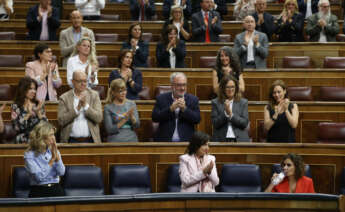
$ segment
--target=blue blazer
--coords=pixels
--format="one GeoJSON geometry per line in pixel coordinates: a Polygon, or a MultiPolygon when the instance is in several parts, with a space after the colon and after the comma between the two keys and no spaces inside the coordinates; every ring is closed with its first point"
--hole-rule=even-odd
{"type": "Polygon", "coordinates": [[[276,26],[274,22],[274,18],[271,14],[264,12],[263,14],[264,22],[262,25],[258,25],[257,23],[259,18],[258,19],[258,14],[257,12],[253,14],[254,20],[255,18],[256,26],[256,30],[264,33],[267,35],[269,42],[272,38],[272,36],[276,30],[276,26]]]}
{"type": "MultiPolygon", "coordinates": [[[[149,54],[149,45],[148,43],[143,41],[139,41],[138,44],[139,48],[136,51],[133,60],[133,66],[138,67],[148,67],[147,61],[149,54]]],[[[131,45],[128,41],[124,41],[122,45],[122,49],[132,49],[131,45]]]]}
{"type": "MultiPolygon", "coordinates": [[[[175,112],[171,112],[170,109],[171,104],[173,103],[172,92],[168,92],[158,96],[152,113],[152,120],[155,122],[159,122],[159,127],[154,137],[154,141],[160,141],[164,142],[171,141],[174,131],[176,127],[176,120],[175,112]]],[[[178,117],[178,131],[181,141],[189,141],[194,132],[195,125],[199,123],[201,119],[200,117],[199,100],[196,96],[186,93],[184,97],[186,105],[186,108],[184,112],[180,111],[178,117]]]]}
{"type": "MultiPolygon", "coordinates": [[[[40,37],[42,29],[42,20],[40,23],[37,19],[38,15],[38,10],[39,4],[37,4],[29,9],[26,20],[26,27],[28,28],[29,32],[27,39],[30,40],[40,40],[40,37]]],[[[60,26],[60,22],[59,11],[55,8],[53,6],[52,11],[52,16],[47,19],[48,25],[49,41],[54,41],[58,40],[58,38],[56,32],[57,30],[60,26]]]]}
{"type": "MultiPolygon", "coordinates": [[[[164,45],[164,44],[160,42],[157,44],[156,51],[157,67],[170,68],[170,54],[167,50],[166,52],[166,45],[164,45]]],[[[185,45],[184,41],[180,40],[179,41],[176,46],[177,47],[172,49],[176,56],[176,61],[175,68],[184,68],[185,66],[184,61],[186,53],[185,49],[185,45]]]]}
{"type": "MultiPolygon", "coordinates": [[[[206,26],[204,22],[204,18],[201,10],[198,12],[192,15],[192,28],[193,40],[191,41],[198,42],[205,42],[206,36],[205,37],[206,30],[206,26]]],[[[221,19],[219,13],[215,11],[210,11],[209,14],[208,25],[210,38],[211,42],[219,42],[219,34],[221,34],[223,30],[222,27],[221,19]],[[211,23],[212,20],[216,15],[218,18],[217,22],[213,25],[211,23]]]]}
{"type": "MultiPolygon", "coordinates": [[[[135,83],[133,89],[129,84],[129,82],[126,82],[127,93],[126,98],[131,100],[135,100],[139,99],[138,93],[142,90],[142,74],[139,70],[135,69],[132,69],[132,79],[135,83]]],[[[121,78],[121,76],[118,69],[116,69],[111,72],[109,76],[109,86],[114,79],[121,78]]]]}
{"type": "MultiPolygon", "coordinates": [[[[140,20],[139,19],[140,11],[140,5],[137,0],[130,0],[129,4],[130,6],[130,8],[131,20],[136,21],[140,20]]],[[[155,14],[155,5],[154,0],[149,0],[149,5],[147,6],[145,6],[145,20],[152,20],[152,16],[156,15],[155,14]]]]}

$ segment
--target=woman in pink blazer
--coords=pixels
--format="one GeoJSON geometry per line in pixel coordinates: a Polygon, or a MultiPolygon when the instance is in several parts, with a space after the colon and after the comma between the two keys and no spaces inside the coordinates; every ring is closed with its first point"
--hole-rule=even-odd
{"type": "Polygon", "coordinates": [[[209,135],[201,132],[196,132],[192,137],[190,142],[186,150],[186,154],[180,156],[180,164],[179,173],[182,184],[181,187],[181,192],[215,192],[215,186],[218,186],[219,180],[216,168],[215,157],[208,154],[209,148],[208,144],[209,142],[209,135]]]}
{"type": "Polygon", "coordinates": [[[38,86],[36,96],[37,100],[57,101],[57,96],[56,89],[61,86],[61,79],[59,75],[58,69],[58,65],[52,61],[52,50],[49,46],[45,44],[40,43],[35,47],[34,52],[36,60],[26,63],[26,67],[25,72],[26,76],[30,76],[33,79],[37,81],[38,86]]]}

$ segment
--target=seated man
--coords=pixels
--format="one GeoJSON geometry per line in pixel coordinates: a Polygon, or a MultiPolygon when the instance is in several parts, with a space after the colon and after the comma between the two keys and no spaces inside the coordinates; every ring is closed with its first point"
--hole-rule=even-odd
{"type": "Polygon", "coordinates": [[[186,93],[187,87],[187,79],[185,75],[180,72],[174,72],[170,77],[172,92],[168,92],[160,95],[156,98],[156,103],[153,110],[152,115],[152,120],[155,122],[159,122],[159,127],[154,137],[154,141],[189,141],[194,132],[195,127],[200,121],[200,115],[199,102],[198,98],[190,94],[186,93]]]}
{"type": "Polygon", "coordinates": [[[196,42],[218,42],[219,40],[219,36],[222,32],[222,28],[221,19],[219,13],[215,11],[211,10],[212,0],[202,0],[200,4],[201,6],[201,11],[197,12],[192,15],[192,27],[193,41],[196,42]]]}
{"type": "Polygon", "coordinates": [[[57,40],[56,32],[60,25],[60,20],[59,11],[55,8],[50,5],[51,0],[40,0],[40,4],[38,4],[30,8],[27,14],[26,23],[29,32],[27,39],[30,40],[53,41],[57,40]]]}
{"type": "Polygon", "coordinates": [[[105,0],[75,0],[75,6],[81,13],[85,21],[86,20],[100,20],[100,16],[101,14],[100,10],[105,8],[105,0]]]}
{"type": "Polygon", "coordinates": [[[331,14],[330,8],[330,4],[328,0],[320,0],[318,4],[318,6],[319,12],[314,14],[307,19],[306,34],[310,36],[309,40],[311,41],[326,42],[335,42],[336,40],[336,36],[339,32],[339,26],[337,16],[333,14],[331,14]]]}
{"type": "Polygon", "coordinates": [[[152,20],[152,19],[155,14],[155,5],[154,0],[130,0],[129,7],[130,5],[131,20],[136,21],[141,21],[152,20]]]}
{"type": "Polygon", "coordinates": [[[276,29],[274,21],[274,17],[270,14],[266,12],[265,11],[267,7],[267,5],[266,0],[256,0],[255,5],[256,12],[253,14],[254,20],[255,18],[256,25],[255,29],[258,31],[265,33],[267,35],[269,42],[272,38],[272,36],[276,29]]]}
{"type": "Polygon", "coordinates": [[[62,95],[59,100],[58,111],[58,121],[61,128],[61,142],[78,143],[101,143],[99,124],[102,120],[102,107],[99,95],[96,91],[87,88],[87,77],[85,73],[86,72],[78,71],[73,72],[73,77],[72,81],[74,88],[67,92],[62,95]]]}
{"type": "Polygon", "coordinates": [[[268,55],[268,40],[266,34],[261,32],[255,31],[255,21],[253,16],[249,15],[244,18],[243,22],[243,26],[245,31],[241,33],[236,35],[234,43],[234,48],[239,57],[241,62],[242,68],[266,68],[266,59],[268,55]]]}
{"type": "Polygon", "coordinates": [[[63,66],[66,67],[68,58],[69,58],[73,51],[75,47],[77,42],[83,37],[90,37],[93,42],[92,43],[94,44],[95,39],[93,31],[87,28],[82,26],[83,20],[81,13],[77,10],[73,10],[70,15],[70,19],[73,25],[61,31],[60,36],[59,43],[61,51],[61,55],[64,57],[63,62],[63,66]]]}

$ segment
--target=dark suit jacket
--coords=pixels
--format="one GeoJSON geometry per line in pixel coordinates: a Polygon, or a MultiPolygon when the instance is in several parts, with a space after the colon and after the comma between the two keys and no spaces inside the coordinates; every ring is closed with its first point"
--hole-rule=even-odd
{"type": "MultiPolygon", "coordinates": [[[[306,34],[310,36],[309,40],[318,42],[320,38],[320,34],[322,30],[322,28],[318,23],[319,19],[317,13],[307,18],[307,24],[305,28],[305,30],[306,34]]],[[[324,32],[326,36],[327,40],[327,42],[336,42],[336,36],[339,32],[339,27],[337,15],[331,14],[329,20],[328,20],[326,25],[324,28],[324,32]]]]}
{"type": "MultiPolygon", "coordinates": [[[[131,20],[139,21],[140,9],[140,3],[139,5],[138,0],[130,0],[129,4],[130,6],[131,20]]],[[[154,0],[149,0],[149,4],[146,8],[145,6],[145,20],[152,20],[152,16],[156,15],[155,14],[155,7],[154,0]]]]}
{"type": "MultiPolygon", "coordinates": [[[[166,45],[162,44],[164,43],[159,42],[157,45],[156,51],[157,67],[170,68],[170,54],[167,50],[166,52],[166,45]]],[[[177,48],[173,48],[173,52],[175,53],[176,57],[176,61],[175,68],[184,68],[185,66],[184,61],[186,53],[185,49],[185,45],[184,41],[180,40],[179,41],[176,47],[177,48]]]]}
{"type": "Polygon", "coordinates": [[[287,20],[284,24],[281,17],[278,21],[277,24],[276,34],[279,36],[278,41],[281,42],[303,42],[304,40],[303,34],[304,24],[304,16],[299,13],[295,13],[292,18],[292,22],[290,24],[287,20]]]}
{"type": "Polygon", "coordinates": [[[225,116],[225,107],[224,103],[221,103],[218,98],[211,100],[212,106],[211,116],[213,127],[213,137],[212,141],[220,142],[225,141],[226,136],[228,128],[228,123],[230,122],[232,126],[235,135],[238,142],[244,142],[249,141],[248,133],[246,130],[249,122],[248,115],[248,100],[243,98],[240,99],[240,101],[234,101],[232,108],[232,115],[231,119],[225,116]]]}
{"type": "MultiPolygon", "coordinates": [[[[188,32],[189,34],[190,32],[190,27],[189,23],[187,19],[184,19],[184,23],[183,26],[184,30],[188,32]]],[[[168,25],[173,24],[173,21],[172,20],[168,20],[164,23],[162,31],[166,29],[168,25]]],[[[179,34],[179,39],[182,40],[186,41],[181,32],[181,30],[179,34]]]]}
{"type": "MultiPolygon", "coordinates": [[[[163,15],[166,20],[169,19],[170,15],[170,10],[172,5],[173,7],[174,3],[174,0],[164,0],[163,7],[163,15]]],[[[183,9],[183,14],[185,19],[189,20],[191,15],[192,15],[192,11],[191,0],[186,0],[186,7],[187,8],[183,9]]]]}
{"type": "MultiPolygon", "coordinates": [[[[139,99],[138,93],[142,90],[142,72],[136,69],[132,69],[132,79],[135,83],[133,87],[133,89],[129,84],[129,82],[126,82],[126,86],[127,90],[126,98],[131,100],[135,100],[139,99]]],[[[114,70],[110,73],[109,78],[109,86],[114,79],[121,78],[121,76],[119,72],[119,70],[114,70]]]]}
{"type": "Polygon", "coordinates": [[[254,20],[255,18],[256,26],[255,30],[265,33],[267,36],[269,41],[271,40],[272,36],[276,29],[276,26],[274,22],[274,18],[271,14],[264,12],[263,15],[264,19],[264,23],[261,25],[259,25],[257,24],[258,20],[258,16],[257,12],[253,14],[254,20]]]}
{"type": "MultiPolygon", "coordinates": [[[[40,40],[40,37],[42,29],[42,20],[40,23],[37,19],[38,15],[38,10],[39,4],[37,4],[29,9],[26,20],[26,27],[28,28],[29,32],[27,39],[30,40],[40,40]]],[[[52,14],[48,19],[48,25],[49,41],[54,41],[58,40],[57,33],[56,35],[56,31],[60,26],[60,20],[59,11],[55,8],[53,6],[52,10],[52,14]]]]}
{"type": "MultiPolygon", "coordinates": [[[[217,4],[217,7],[215,11],[217,11],[220,15],[222,19],[223,20],[224,20],[224,16],[227,15],[228,11],[227,7],[226,2],[225,0],[214,0],[215,4],[217,4]]],[[[192,0],[192,14],[193,14],[200,11],[201,9],[201,8],[200,4],[201,0],[192,0]]]]}
{"type": "MultiPolygon", "coordinates": [[[[299,12],[302,14],[303,18],[305,18],[307,7],[307,6],[304,0],[297,0],[299,12]]],[[[318,12],[318,4],[319,0],[311,0],[311,4],[312,14],[313,14],[318,12]]]]}
{"type": "MultiPolygon", "coordinates": [[[[138,67],[148,67],[147,61],[149,54],[149,45],[148,43],[143,41],[139,41],[138,44],[139,48],[137,49],[133,58],[133,66],[138,67]]],[[[130,43],[128,41],[124,41],[122,45],[122,49],[130,49],[132,48],[130,43]]]]}
{"type": "MultiPolygon", "coordinates": [[[[196,42],[205,42],[205,38],[206,26],[204,22],[204,18],[201,11],[198,12],[193,14],[192,17],[192,27],[193,41],[196,42]]],[[[209,12],[208,25],[210,38],[211,42],[218,42],[219,40],[219,36],[222,32],[222,25],[220,17],[218,12],[212,11],[213,12],[209,12]],[[216,23],[212,25],[211,22],[213,18],[213,17],[217,16],[218,18],[217,22],[216,23]]]]}
{"type": "MultiPolygon", "coordinates": [[[[170,107],[173,102],[172,96],[172,92],[168,92],[158,96],[152,113],[152,120],[155,122],[159,122],[159,127],[154,137],[154,141],[171,141],[175,128],[176,128],[175,113],[170,111],[170,107]]],[[[200,117],[199,101],[197,97],[187,93],[184,96],[185,102],[187,107],[184,112],[180,111],[178,117],[178,131],[181,141],[189,141],[194,132],[195,125],[199,123],[201,118],[200,117]]]]}

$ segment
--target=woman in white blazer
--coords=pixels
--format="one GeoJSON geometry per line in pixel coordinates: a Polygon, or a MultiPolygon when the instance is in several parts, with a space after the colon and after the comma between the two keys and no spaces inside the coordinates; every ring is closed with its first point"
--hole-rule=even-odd
{"type": "Polygon", "coordinates": [[[215,192],[215,186],[218,186],[219,180],[216,168],[215,157],[208,154],[209,148],[208,144],[210,139],[209,135],[201,132],[195,132],[191,139],[189,144],[186,150],[186,154],[180,156],[180,164],[179,173],[182,184],[181,187],[181,192],[215,192]]]}

